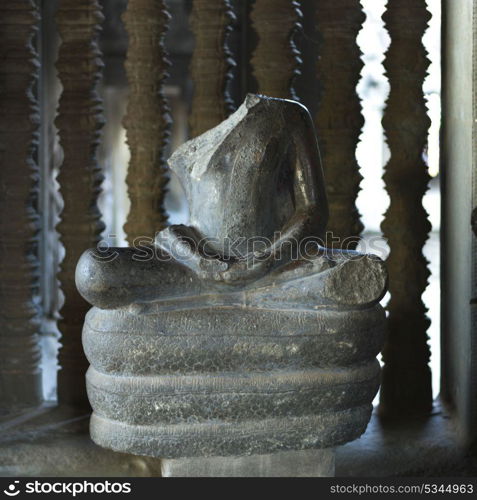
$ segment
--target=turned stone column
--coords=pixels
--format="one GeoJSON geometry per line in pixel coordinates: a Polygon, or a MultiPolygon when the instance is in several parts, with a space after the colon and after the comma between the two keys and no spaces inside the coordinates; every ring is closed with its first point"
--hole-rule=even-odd
{"type": "Polygon", "coordinates": [[[429,270],[422,250],[431,227],[421,200],[428,188],[429,175],[422,155],[427,142],[429,122],[422,86],[429,62],[422,41],[430,15],[426,8],[426,0],[390,0],[383,18],[391,39],[384,64],[390,85],[390,91],[383,119],[383,125],[391,156],[385,168],[384,180],[390,199],[390,204],[382,224],[382,230],[389,243],[390,253],[387,262],[389,273],[388,336],[383,352],[384,363],[380,405],[380,413],[391,418],[400,415],[427,414],[432,408],[431,372],[428,364],[430,353],[427,341],[427,330],[430,323],[422,297],[427,285],[429,270]]]}
{"type": "Polygon", "coordinates": [[[38,404],[42,399],[41,373],[39,367],[40,355],[38,342],[40,325],[39,272],[38,248],[39,242],[38,187],[39,173],[37,161],[38,153],[39,116],[35,85],[38,77],[39,64],[35,36],[38,27],[39,15],[36,4],[29,0],[3,0],[0,4],[0,164],[0,275],[0,415],[5,411],[38,404]]]}
{"type": "Polygon", "coordinates": [[[190,136],[194,137],[217,125],[226,118],[232,108],[232,102],[228,93],[227,84],[231,77],[230,70],[235,63],[232,59],[226,43],[228,32],[232,29],[231,24],[235,18],[229,0],[194,0],[190,22],[191,28],[195,37],[195,45],[191,65],[191,76],[194,86],[194,94],[190,119],[190,136]]]}
{"type": "Polygon", "coordinates": [[[258,37],[257,46],[252,57],[253,73],[257,80],[259,93],[273,97],[297,99],[293,88],[293,81],[299,72],[299,66],[301,62],[298,51],[293,41],[293,35],[300,26],[301,13],[298,2],[291,0],[256,0],[253,5],[251,15],[252,25],[258,37]]]}
{"type": "Polygon", "coordinates": [[[362,178],[356,156],[356,150],[363,123],[360,100],[356,91],[363,63],[356,39],[365,17],[359,0],[321,0],[316,2],[315,12],[318,41],[317,75],[319,84],[319,106],[314,121],[318,136],[326,182],[330,214],[328,230],[336,238],[340,239],[335,242],[327,241],[328,245],[349,249],[355,247],[363,228],[356,205],[360,182],[362,178]]]}
{"type": "Polygon", "coordinates": [[[85,314],[90,307],[77,292],[74,279],[76,265],[81,254],[85,249],[98,243],[103,226],[97,204],[102,178],[102,174],[97,162],[97,152],[102,124],[101,103],[96,88],[102,65],[96,38],[103,18],[98,0],[60,0],[56,18],[61,41],[57,63],[58,75],[63,88],[59,103],[58,116],[56,120],[63,154],[63,160],[58,178],[64,205],[57,228],[65,253],[58,278],[64,295],[64,304],[60,311],[61,317],[59,324],[62,346],[59,353],[58,396],[60,403],[69,403],[77,407],[88,406],[84,381],[87,364],[81,345],[81,332],[85,314]]]}
{"type": "Polygon", "coordinates": [[[169,109],[164,94],[164,82],[167,77],[168,63],[164,42],[169,19],[166,1],[160,0],[129,0],[123,19],[128,35],[128,51],[125,65],[129,87],[129,97],[124,124],[131,156],[126,180],[130,202],[130,209],[124,229],[131,246],[136,237],[154,238],[155,233],[165,226],[167,218],[163,206],[166,180],[164,175],[166,169],[164,155],[169,137],[170,122],[169,109]]]}

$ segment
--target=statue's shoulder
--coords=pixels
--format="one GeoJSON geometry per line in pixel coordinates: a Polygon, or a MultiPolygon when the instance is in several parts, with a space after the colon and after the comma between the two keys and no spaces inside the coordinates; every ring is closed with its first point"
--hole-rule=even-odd
{"type": "Polygon", "coordinates": [[[275,122],[280,121],[287,130],[298,128],[303,126],[310,127],[314,123],[306,106],[294,100],[270,97],[258,94],[248,94],[242,106],[247,108],[248,112],[252,111],[255,116],[263,114],[265,121],[270,120],[275,122]]]}
{"type": "Polygon", "coordinates": [[[243,106],[249,110],[253,108],[273,111],[271,110],[281,109],[292,113],[295,112],[303,112],[308,113],[307,108],[302,104],[296,101],[289,99],[278,98],[257,94],[248,93],[246,97],[242,106],[243,106]]]}
{"type": "Polygon", "coordinates": [[[191,178],[200,179],[208,169],[211,160],[217,152],[233,154],[241,149],[250,147],[251,140],[255,146],[265,148],[271,136],[276,136],[286,131],[287,138],[294,129],[300,129],[305,121],[308,125],[312,123],[310,116],[306,107],[293,100],[270,97],[258,94],[247,94],[243,103],[237,110],[221,123],[197,137],[188,141],[179,147],[171,156],[168,161],[169,166],[178,176],[186,188],[191,178]]]}

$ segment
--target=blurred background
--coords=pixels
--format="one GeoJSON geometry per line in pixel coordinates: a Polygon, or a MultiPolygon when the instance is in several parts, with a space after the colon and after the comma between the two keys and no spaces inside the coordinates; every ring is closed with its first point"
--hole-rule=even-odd
{"type": "MultiPolygon", "coordinates": [[[[390,40],[382,18],[387,0],[361,0],[365,18],[357,40],[364,64],[357,87],[364,121],[356,153],[362,179],[356,204],[364,227],[357,249],[378,253],[385,259],[390,251],[380,228],[389,200],[382,177],[389,155],[381,121],[389,89],[388,79],[382,63],[390,40]]],[[[106,228],[102,234],[104,244],[126,246],[124,227],[129,208],[126,179],[130,155],[123,121],[126,111],[129,90],[124,66],[128,44],[128,40],[122,17],[128,0],[100,0],[104,16],[99,42],[104,64],[99,88],[105,119],[99,154],[99,163],[105,177],[98,202],[106,228]]],[[[53,23],[58,1],[42,2],[42,79],[47,106],[44,107],[42,133],[49,143],[43,154],[48,158],[44,163],[47,190],[43,202],[48,207],[47,236],[43,243],[42,259],[51,272],[42,275],[43,287],[42,301],[47,318],[42,331],[42,360],[44,395],[49,400],[56,398],[57,353],[60,335],[56,327],[62,296],[56,277],[56,271],[63,257],[62,249],[55,229],[62,209],[62,202],[56,179],[63,158],[54,121],[61,87],[55,67],[58,47],[58,37],[53,23]]],[[[431,272],[428,286],[423,296],[431,321],[429,331],[434,397],[439,393],[440,361],[439,321],[440,311],[439,259],[440,203],[439,170],[440,88],[440,27],[441,21],[440,0],[427,0],[427,7],[432,16],[423,41],[431,62],[423,88],[431,124],[424,156],[431,179],[423,203],[433,226],[424,250],[431,272]]],[[[165,41],[170,63],[164,89],[173,122],[166,157],[190,137],[189,120],[194,89],[191,79],[190,67],[194,46],[194,38],[190,24],[192,0],[168,0],[168,6],[171,17],[165,41]]],[[[242,54],[232,70],[234,76],[227,85],[234,108],[239,105],[248,91],[257,91],[257,85],[249,61],[257,40],[246,21],[251,3],[234,0],[231,4],[236,15],[228,42],[231,52],[242,54]]],[[[297,94],[313,115],[317,112],[316,88],[319,84],[313,62],[316,57],[320,42],[315,26],[312,0],[303,0],[299,3],[304,17],[293,39],[305,63],[294,85],[297,94]]],[[[177,179],[169,174],[165,206],[170,224],[187,223],[188,211],[183,191],[177,179]]]]}

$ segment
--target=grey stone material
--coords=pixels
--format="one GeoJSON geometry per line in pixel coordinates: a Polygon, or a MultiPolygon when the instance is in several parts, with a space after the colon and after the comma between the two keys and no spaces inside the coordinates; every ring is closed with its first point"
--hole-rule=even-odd
{"type": "Polygon", "coordinates": [[[215,373],[223,371],[246,371],[261,372],[286,368],[303,369],[338,366],[343,367],[361,363],[372,359],[379,353],[384,337],[383,324],[385,311],[379,306],[337,314],[335,310],[322,309],[318,311],[296,310],[275,310],[226,306],[211,308],[184,310],[170,310],[150,314],[156,308],[151,303],[134,310],[101,310],[93,307],[87,315],[83,332],[83,344],[87,357],[96,369],[102,373],[122,375],[145,375],[215,373]]]}
{"type": "Polygon", "coordinates": [[[318,449],[314,450],[283,452],[264,455],[257,455],[242,457],[208,457],[162,460],[162,477],[296,477],[331,477],[335,475],[335,454],[333,449],[318,449]]]}
{"type": "Polygon", "coordinates": [[[275,417],[300,417],[325,411],[335,411],[366,404],[376,393],[379,383],[379,363],[375,361],[368,365],[350,368],[320,369],[258,374],[250,373],[232,376],[228,373],[219,375],[209,374],[205,380],[203,374],[192,376],[185,375],[148,377],[121,377],[102,374],[91,367],[87,373],[88,391],[93,411],[107,418],[119,420],[129,424],[151,425],[155,423],[173,424],[209,422],[218,419],[224,422],[238,422],[250,419],[264,419],[271,415],[275,417]]]}
{"type": "Polygon", "coordinates": [[[240,422],[226,423],[219,421],[195,424],[155,425],[131,425],[118,420],[112,420],[93,413],[90,425],[90,431],[93,441],[102,446],[118,451],[130,450],[133,454],[164,458],[172,458],[206,456],[228,456],[257,455],[290,450],[302,450],[332,447],[354,439],[364,432],[371,415],[371,405],[367,405],[339,411],[319,413],[303,417],[249,419],[240,422]]]}
{"type": "Polygon", "coordinates": [[[243,474],[254,464],[278,464],[292,463],[265,457],[273,453],[308,453],[323,457],[315,450],[332,448],[362,435],[371,416],[371,403],[379,387],[380,367],[375,358],[383,343],[385,314],[379,302],[386,290],[387,276],[383,262],[375,256],[323,248],[317,243],[326,226],[327,206],[317,144],[312,122],[305,108],[292,101],[249,95],[239,110],[221,124],[180,147],[170,158],[170,167],[180,176],[190,203],[190,226],[170,226],[157,234],[153,244],[139,248],[111,248],[106,251],[88,250],[77,265],[76,282],[81,295],[94,305],[85,318],[82,343],[91,366],[87,375],[87,392],[93,409],[90,430],[93,441],[113,450],[169,459],[254,455],[226,470],[243,474]]]}

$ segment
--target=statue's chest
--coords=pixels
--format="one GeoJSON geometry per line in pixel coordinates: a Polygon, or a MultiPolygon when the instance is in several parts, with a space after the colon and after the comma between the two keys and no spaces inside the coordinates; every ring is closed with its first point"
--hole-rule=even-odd
{"type": "Polygon", "coordinates": [[[270,140],[265,148],[243,148],[223,157],[222,164],[211,164],[201,177],[192,182],[191,222],[205,234],[218,238],[250,238],[256,236],[271,236],[274,231],[278,231],[286,220],[293,212],[293,194],[290,189],[290,176],[293,176],[293,162],[289,151],[285,150],[276,140],[270,140]]]}

